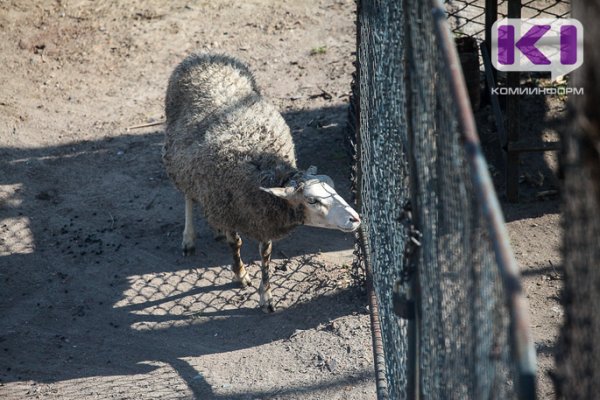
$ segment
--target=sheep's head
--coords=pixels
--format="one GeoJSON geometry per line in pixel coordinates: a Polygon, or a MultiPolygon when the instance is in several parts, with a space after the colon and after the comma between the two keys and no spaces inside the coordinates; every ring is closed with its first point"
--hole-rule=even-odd
{"type": "Polygon", "coordinates": [[[265,188],[259,188],[270,194],[283,199],[294,205],[302,205],[305,211],[305,219],[304,224],[310,226],[334,229],[338,229],[347,232],[355,231],[360,226],[360,217],[352,207],[335,191],[333,181],[328,175],[316,175],[316,167],[311,167],[297,180],[292,180],[287,183],[285,187],[265,188]]]}

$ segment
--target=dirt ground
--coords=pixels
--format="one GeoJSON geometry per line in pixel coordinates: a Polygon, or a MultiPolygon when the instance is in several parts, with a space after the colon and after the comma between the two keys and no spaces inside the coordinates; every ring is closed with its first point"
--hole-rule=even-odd
{"type": "MultiPolygon", "coordinates": [[[[129,126],[162,120],[164,92],[170,71],[191,51],[210,50],[234,54],[250,65],[265,95],[281,110],[293,131],[301,167],[316,164],[321,172],[332,176],[344,197],[349,198],[349,162],[343,145],[355,44],[353,0],[271,1],[267,0],[233,1],[22,1],[0,1],[0,291],[0,397],[8,399],[40,398],[47,399],[115,398],[122,399],[374,399],[375,391],[370,331],[365,294],[351,283],[353,236],[339,232],[302,228],[275,244],[273,286],[279,312],[269,316],[257,309],[257,289],[240,290],[232,282],[228,247],[217,241],[200,217],[196,257],[182,258],[179,248],[183,226],[183,200],[166,177],[160,158],[162,126],[128,130],[129,126]]],[[[553,347],[562,313],[558,300],[560,282],[559,219],[556,199],[534,200],[505,207],[511,239],[524,272],[542,374],[551,367],[553,347]]],[[[259,271],[257,245],[248,240],[242,251],[256,283],[259,271]]],[[[544,399],[553,391],[547,378],[542,378],[541,394],[544,399]]]]}
{"type": "MultiPolygon", "coordinates": [[[[275,245],[274,295],[280,312],[267,316],[258,309],[256,289],[240,290],[232,283],[228,246],[217,241],[199,217],[198,255],[184,259],[179,249],[183,224],[183,201],[165,175],[160,158],[162,126],[126,131],[128,126],[162,119],[164,93],[169,73],[189,52],[208,49],[236,55],[251,65],[266,96],[282,110],[298,142],[299,166],[316,165],[334,178],[346,198],[349,194],[349,162],[343,144],[354,47],[353,3],[349,1],[275,2],[261,0],[245,2],[80,1],[38,2],[0,2],[0,47],[2,92],[0,96],[1,145],[0,194],[2,201],[0,256],[2,268],[0,392],[1,398],[119,398],[278,399],[315,398],[375,398],[369,321],[363,292],[351,285],[353,235],[303,228],[275,245]]],[[[256,283],[259,270],[257,244],[248,241],[242,250],[256,283]]]]}

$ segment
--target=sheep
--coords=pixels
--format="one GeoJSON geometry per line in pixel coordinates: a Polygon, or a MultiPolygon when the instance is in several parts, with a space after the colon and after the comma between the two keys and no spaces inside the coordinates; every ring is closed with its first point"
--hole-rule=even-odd
{"type": "Polygon", "coordinates": [[[224,233],[232,253],[234,278],[244,287],[252,284],[240,255],[243,234],[258,241],[261,260],[260,306],[266,312],[273,312],[275,308],[270,288],[270,263],[273,240],[280,239],[297,226],[304,225],[336,229],[348,232],[356,231],[360,224],[359,215],[336,193],[331,177],[317,174],[316,166],[301,171],[296,165],[295,149],[290,130],[280,113],[262,97],[251,72],[242,62],[230,56],[218,54],[191,54],[176,67],[169,80],[165,103],[166,120],[165,139],[162,158],[168,175],[185,199],[185,224],[183,232],[182,249],[185,256],[193,254],[195,249],[195,229],[193,223],[193,205],[199,203],[209,225],[214,229],[224,233]]]}

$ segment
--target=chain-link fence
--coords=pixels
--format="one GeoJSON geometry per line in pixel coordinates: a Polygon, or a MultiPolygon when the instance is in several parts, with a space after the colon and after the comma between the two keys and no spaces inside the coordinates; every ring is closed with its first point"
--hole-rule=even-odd
{"type": "Polygon", "coordinates": [[[393,1],[358,1],[358,72],[354,106],[357,122],[357,194],[364,222],[361,235],[362,258],[372,279],[379,312],[385,366],[386,386],[379,390],[379,397],[396,399],[417,397],[432,399],[504,399],[534,395],[533,349],[522,307],[509,308],[506,304],[523,306],[520,284],[515,277],[515,263],[509,249],[493,192],[478,145],[463,82],[455,83],[457,60],[441,50],[448,48],[449,31],[436,37],[436,27],[445,24],[443,12],[429,3],[415,0],[393,1]],[[466,109],[471,119],[461,117],[466,109]],[[524,364],[514,362],[520,357],[524,364]]]}
{"type": "MultiPolygon", "coordinates": [[[[495,10],[499,18],[503,18],[507,16],[508,10],[508,3],[513,0],[498,0],[494,1],[484,0],[446,0],[445,3],[448,16],[448,20],[451,25],[453,33],[460,35],[472,36],[482,40],[484,39],[486,20],[486,9],[489,14],[491,8],[495,10]]],[[[521,1],[522,16],[526,18],[568,18],[570,13],[570,6],[571,0],[531,0],[527,1],[521,1]]],[[[493,16],[494,21],[497,16],[493,16]]]]}
{"type": "Polygon", "coordinates": [[[585,61],[581,68],[573,73],[572,87],[583,89],[585,94],[572,99],[571,123],[564,138],[563,168],[564,172],[563,201],[563,223],[564,287],[565,323],[562,329],[557,357],[556,386],[559,399],[588,399],[597,398],[600,391],[600,350],[598,339],[600,332],[600,315],[597,310],[600,299],[600,271],[599,267],[600,253],[600,118],[597,111],[600,98],[600,86],[598,78],[598,64],[600,60],[600,49],[597,44],[600,34],[598,23],[600,9],[595,1],[579,0],[573,2],[573,16],[581,22],[585,30],[584,56],[585,61]]]}
{"type": "MultiPolygon", "coordinates": [[[[549,105],[530,96],[527,100],[516,95],[509,95],[501,98],[489,92],[497,87],[513,87],[537,85],[541,78],[544,85],[550,85],[548,72],[520,72],[498,73],[491,65],[491,35],[493,23],[504,18],[543,18],[547,19],[566,18],[570,16],[571,0],[444,0],[452,33],[466,43],[481,47],[481,54],[475,53],[480,65],[469,65],[468,69],[462,63],[469,90],[476,112],[478,108],[480,87],[485,86],[486,92],[481,96],[483,105],[490,103],[495,123],[495,137],[487,137],[488,144],[495,142],[497,148],[488,147],[488,152],[493,151],[497,166],[504,174],[506,194],[509,201],[517,202],[519,198],[519,183],[521,179],[520,165],[523,159],[522,154],[560,150],[557,133],[553,132],[547,137],[541,137],[540,133],[551,127],[549,122],[542,126],[537,121],[532,125],[529,120],[520,118],[521,114],[531,115],[535,112],[545,112],[541,110],[549,105]],[[477,69],[485,72],[485,79],[477,73],[477,69]]],[[[549,193],[556,193],[555,188],[546,187],[551,191],[541,191],[538,195],[542,196],[549,193]]],[[[522,174],[526,180],[528,174],[522,174]]]]}

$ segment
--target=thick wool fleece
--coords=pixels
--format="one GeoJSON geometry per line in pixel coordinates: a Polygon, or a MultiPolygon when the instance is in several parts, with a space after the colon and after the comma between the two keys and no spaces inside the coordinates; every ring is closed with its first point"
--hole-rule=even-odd
{"type": "Polygon", "coordinates": [[[163,158],[168,174],[178,189],[200,204],[210,225],[223,231],[234,231],[261,241],[279,238],[304,221],[303,206],[292,207],[286,202],[259,189],[259,187],[279,187],[292,180],[303,176],[296,168],[295,150],[289,128],[278,111],[261,97],[252,75],[245,65],[233,58],[222,55],[200,55],[194,54],[185,59],[175,70],[170,78],[166,98],[166,110],[167,124],[163,158]]]}

